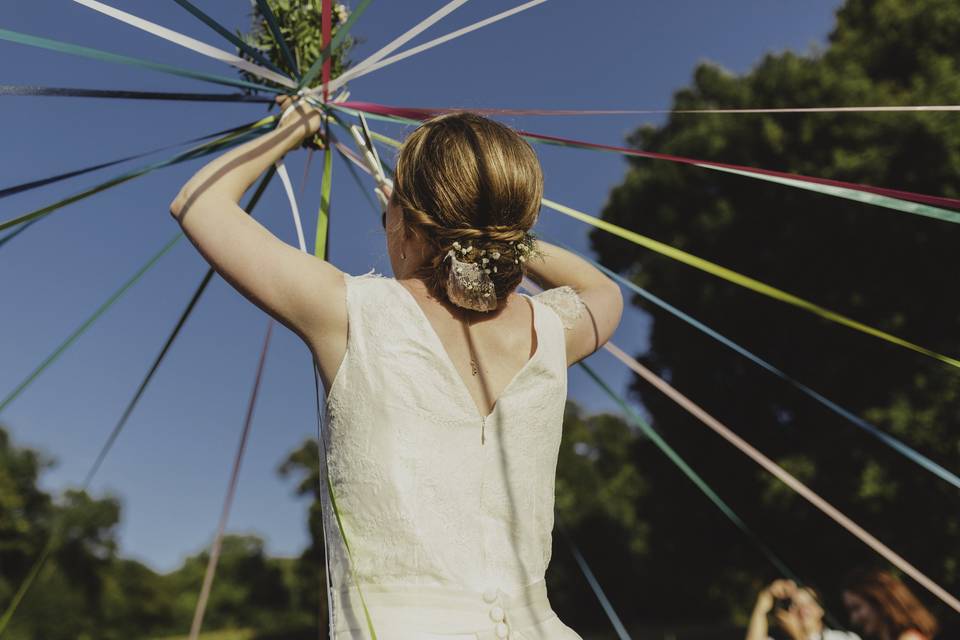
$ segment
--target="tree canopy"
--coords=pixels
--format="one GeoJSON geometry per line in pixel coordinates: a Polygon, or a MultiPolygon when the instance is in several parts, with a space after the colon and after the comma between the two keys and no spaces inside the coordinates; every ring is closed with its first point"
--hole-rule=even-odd
{"type": "MultiPolygon", "coordinates": [[[[960,226],[724,173],[655,160],[631,158],[623,181],[611,193],[601,217],[800,296],[885,331],[947,354],[960,355],[960,299],[954,294],[960,226]]],[[[649,351],[637,358],[955,594],[960,586],[960,499],[955,488],[919,468],[829,409],[661,309],[645,307],[654,319],[649,351]]],[[[602,262],[952,471],[960,470],[960,371],[879,341],[677,263],[596,230],[590,240],[602,262]]],[[[840,8],[826,47],[802,55],[789,51],[765,55],[749,72],[738,76],[706,61],[694,70],[691,84],[675,92],[672,109],[959,104],[960,96],[960,5],[949,0],[849,0],[840,8]]],[[[955,112],[671,115],[663,124],[640,126],[627,141],[638,149],[952,197],[960,196],[960,130],[955,112]]],[[[646,406],[661,433],[806,581],[823,586],[836,609],[840,577],[854,565],[879,561],[871,551],[638,378],[630,390],[646,406]]],[[[703,612],[718,611],[742,583],[773,574],[762,557],[728,536],[699,498],[691,495],[658,512],[649,545],[651,561],[660,565],[659,596],[703,612]]],[[[654,503],[663,498],[659,463],[638,465],[650,483],[654,503]]],[[[930,605],[939,604],[922,589],[912,585],[930,605]]]]}

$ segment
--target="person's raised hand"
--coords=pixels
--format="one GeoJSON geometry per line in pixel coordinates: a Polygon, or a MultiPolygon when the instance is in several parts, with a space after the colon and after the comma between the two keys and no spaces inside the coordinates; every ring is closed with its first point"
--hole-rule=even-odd
{"type": "Polygon", "coordinates": [[[793,580],[779,579],[774,581],[759,593],[757,599],[755,606],[755,610],[765,615],[772,610],[776,599],[781,598],[791,598],[797,588],[796,584],[793,580]]]}
{"type": "Polygon", "coordinates": [[[276,96],[275,101],[279,106],[281,110],[279,126],[294,126],[302,123],[306,125],[306,130],[304,134],[303,146],[321,149],[325,147],[323,137],[318,135],[323,119],[323,112],[314,106],[305,99],[298,96],[282,94],[276,96]]]}
{"type": "Polygon", "coordinates": [[[777,610],[774,617],[776,621],[787,633],[793,640],[806,640],[806,635],[796,606],[795,604],[786,610],[782,609],[777,610]]]}

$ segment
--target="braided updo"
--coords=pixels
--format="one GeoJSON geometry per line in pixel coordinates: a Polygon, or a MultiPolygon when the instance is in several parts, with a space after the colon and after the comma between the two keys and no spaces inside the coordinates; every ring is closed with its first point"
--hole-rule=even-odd
{"type": "Polygon", "coordinates": [[[443,259],[454,244],[474,249],[466,253],[457,252],[459,261],[483,264],[494,284],[498,306],[520,283],[525,271],[525,255],[529,256],[534,236],[530,232],[538,217],[543,190],[543,174],[536,155],[528,143],[507,126],[470,112],[455,112],[428,119],[406,138],[398,153],[393,198],[403,215],[403,224],[428,246],[427,257],[413,276],[423,280],[434,297],[449,300],[446,288],[452,261],[443,259]]]}

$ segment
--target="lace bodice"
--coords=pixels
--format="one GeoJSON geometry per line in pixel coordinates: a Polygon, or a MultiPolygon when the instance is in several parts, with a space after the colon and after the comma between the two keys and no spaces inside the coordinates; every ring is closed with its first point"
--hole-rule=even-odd
{"type": "MultiPolygon", "coordinates": [[[[567,375],[563,318],[569,321],[580,302],[574,291],[549,290],[531,297],[537,341],[535,353],[501,393],[490,416],[481,416],[438,337],[412,295],[394,279],[372,272],[358,276],[345,274],[348,323],[347,352],[329,388],[324,415],[324,434],[331,484],[352,558],[354,574],[361,585],[412,585],[514,593],[543,578],[550,560],[554,510],[554,484],[567,388],[567,375]]],[[[328,498],[322,501],[332,598],[357,598],[348,555],[328,498]]]]}

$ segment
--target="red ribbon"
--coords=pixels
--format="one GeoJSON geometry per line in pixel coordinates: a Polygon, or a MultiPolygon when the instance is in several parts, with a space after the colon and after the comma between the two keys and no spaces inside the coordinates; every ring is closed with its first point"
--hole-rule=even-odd
{"type": "MultiPolygon", "coordinates": [[[[322,0],[322,51],[328,48],[331,41],[332,19],[332,0],[322,0]]],[[[322,68],[323,98],[324,102],[328,101],[329,96],[328,85],[330,80],[331,66],[333,51],[330,51],[324,60],[322,68]]]]}
{"type": "MultiPolygon", "coordinates": [[[[960,209],[960,199],[918,193],[791,173],[710,161],[583,141],[520,130],[519,132],[523,136],[563,145],[612,151],[631,156],[663,160],[690,165],[701,165],[742,171],[855,190],[929,205],[960,209]]],[[[460,111],[461,109],[406,108],[359,101],[349,101],[341,103],[343,107],[369,113],[406,118],[416,120],[424,120],[445,113],[460,111]]],[[[496,110],[485,110],[492,113],[496,110]]],[[[482,113],[483,109],[475,111],[482,113]]]]}

